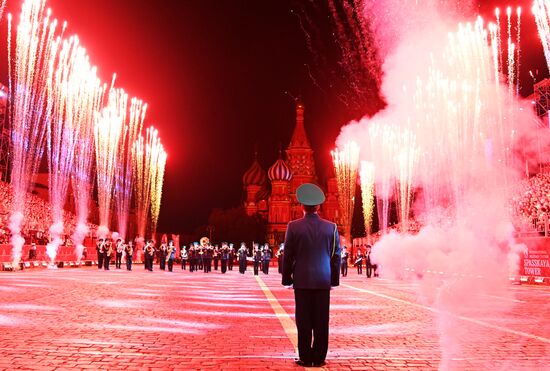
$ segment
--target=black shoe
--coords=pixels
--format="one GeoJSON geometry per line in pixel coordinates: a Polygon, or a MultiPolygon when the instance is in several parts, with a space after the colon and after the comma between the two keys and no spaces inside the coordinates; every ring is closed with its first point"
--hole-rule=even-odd
{"type": "Polygon", "coordinates": [[[296,365],[304,367],[308,367],[311,366],[312,363],[310,362],[306,362],[300,359],[295,359],[294,361],[296,365]]]}
{"type": "Polygon", "coordinates": [[[326,365],[326,362],[324,361],[320,362],[313,362],[312,367],[322,367],[326,365]]]}

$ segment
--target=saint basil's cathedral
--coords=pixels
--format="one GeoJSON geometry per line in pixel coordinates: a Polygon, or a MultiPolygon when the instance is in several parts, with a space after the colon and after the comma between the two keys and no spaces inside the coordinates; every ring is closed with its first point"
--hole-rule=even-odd
{"type": "Polygon", "coordinates": [[[266,172],[256,158],[243,176],[243,187],[245,191],[244,207],[248,215],[258,215],[267,221],[267,232],[266,241],[272,245],[277,245],[284,242],[287,222],[303,217],[302,207],[297,201],[295,194],[298,187],[304,183],[314,183],[318,185],[324,190],[326,197],[325,203],[321,206],[320,213],[321,217],[336,223],[338,219],[338,205],[337,180],[333,175],[327,182],[326,186],[320,184],[315,171],[314,152],[311,148],[304,126],[304,105],[299,102],[296,106],[296,125],[289,145],[286,151],[286,161],[280,150],[278,159],[266,172]]]}

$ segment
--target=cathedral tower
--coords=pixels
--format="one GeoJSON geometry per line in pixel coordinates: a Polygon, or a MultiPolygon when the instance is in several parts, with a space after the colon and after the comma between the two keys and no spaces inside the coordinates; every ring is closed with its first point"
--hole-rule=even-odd
{"type": "Polygon", "coordinates": [[[315,172],[315,166],[313,154],[304,126],[304,105],[299,101],[296,106],[296,125],[288,148],[286,151],[288,165],[292,173],[292,178],[290,184],[290,188],[292,207],[291,220],[302,216],[302,210],[295,197],[296,190],[302,183],[317,183],[317,178],[315,172]]]}

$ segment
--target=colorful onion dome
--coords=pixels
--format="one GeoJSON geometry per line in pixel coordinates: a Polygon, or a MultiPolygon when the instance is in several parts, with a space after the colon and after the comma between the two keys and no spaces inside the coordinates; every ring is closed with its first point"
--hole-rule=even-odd
{"type": "Polygon", "coordinates": [[[268,176],[271,181],[290,181],[292,177],[292,172],[286,163],[280,158],[268,169],[268,176]]]}
{"type": "Polygon", "coordinates": [[[247,170],[243,176],[243,182],[244,186],[256,185],[261,186],[267,182],[267,178],[265,170],[262,168],[257,159],[255,159],[251,167],[247,170]]]}

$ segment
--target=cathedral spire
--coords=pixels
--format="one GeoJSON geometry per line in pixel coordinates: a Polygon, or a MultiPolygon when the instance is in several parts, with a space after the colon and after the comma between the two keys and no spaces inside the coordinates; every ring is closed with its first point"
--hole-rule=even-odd
{"type": "Polygon", "coordinates": [[[289,149],[297,148],[310,149],[311,147],[307,136],[305,131],[304,122],[304,106],[302,102],[298,100],[296,104],[296,124],[289,147],[289,149]]]}

